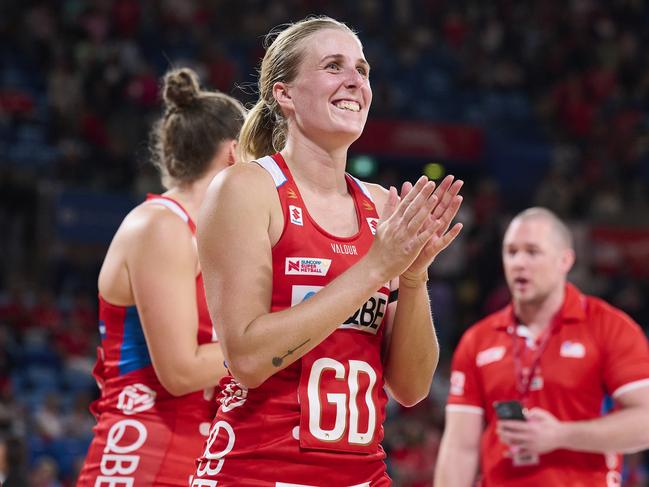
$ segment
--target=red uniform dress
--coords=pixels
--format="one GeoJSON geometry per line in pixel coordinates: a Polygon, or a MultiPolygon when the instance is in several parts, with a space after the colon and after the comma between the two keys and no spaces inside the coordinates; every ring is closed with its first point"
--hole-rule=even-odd
{"type": "MultiPolygon", "coordinates": [[[[389,290],[386,284],[323,342],[285,369],[276,373],[257,388],[246,390],[231,377],[223,378],[221,405],[211,429],[193,481],[192,486],[285,486],[383,486],[391,484],[383,461],[385,454],[381,446],[386,395],[383,388],[382,344],[389,290]]],[[[283,210],[285,223],[281,238],[272,249],[273,280],[271,312],[280,311],[309,298],[360,259],[372,245],[378,217],[375,206],[364,184],[347,175],[347,184],[355,203],[360,230],[353,237],[341,238],[327,233],[310,217],[296,185],[281,154],[256,161],[274,177],[283,210]]]]}
{"type": "Polygon", "coordinates": [[[484,415],[486,426],[481,442],[481,466],[483,487],[501,486],[532,487],[559,486],[612,487],[621,485],[621,458],[613,453],[607,455],[563,450],[557,450],[537,457],[519,458],[500,442],[495,429],[497,420],[493,406],[494,401],[521,399],[527,408],[537,407],[547,410],[562,421],[590,420],[601,416],[603,399],[607,393],[615,398],[635,388],[649,387],[649,347],[645,336],[639,326],[625,314],[597,298],[581,294],[573,285],[567,283],[564,304],[551,325],[547,340],[541,337],[535,342],[524,336],[526,328],[518,325],[511,306],[489,316],[476,324],[465,333],[453,357],[450,391],[447,410],[480,414],[484,415]],[[521,395],[516,385],[517,369],[521,377],[533,370],[528,393],[521,395]]]}
{"type": "MultiPolygon", "coordinates": [[[[109,487],[188,486],[195,467],[195,459],[199,455],[217,406],[213,388],[177,397],[172,396],[160,383],[154,371],[136,306],[116,306],[99,297],[99,324],[101,341],[94,373],[101,391],[101,397],[90,407],[98,422],[94,429],[95,434],[78,481],[77,487],[109,487]]],[[[205,300],[202,277],[199,273],[196,279],[196,294],[199,322],[197,340],[201,344],[213,341],[214,335],[205,300]]],[[[191,232],[195,234],[195,225],[186,212],[177,202],[161,196],[149,195],[145,204],[161,204],[178,214],[188,225],[191,232]]],[[[174,353],[171,346],[168,353],[174,353]]]]}

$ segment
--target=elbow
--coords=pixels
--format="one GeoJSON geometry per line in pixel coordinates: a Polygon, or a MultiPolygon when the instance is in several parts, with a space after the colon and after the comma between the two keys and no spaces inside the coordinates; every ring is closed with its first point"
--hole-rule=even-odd
{"type": "Polygon", "coordinates": [[[270,376],[263,371],[258,361],[253,357],[235,357],[228,361],[228,369],[236,381],[244,387],[248,389],[253,389],[258,387],[266,381],[270,376]]]}
{"type": "Polygon", "coordinates": [[[423,374],[416,380],[413,376],[404,377],[403,374],[399,374],[395,377],[385,377],[388,388],[393,398],[401,405],[405,407],[412,407],[428,398],[432,384],[434,369],[428,374],[423,374]]]}
{"type": "Polygon", "coordinates": [[[158,374],[160,382],[163,386],[172,396],[177,397],[185,395],[195,391],[188,377],[186,377],[181,374],[170,374],[166,376],[163,374],[158,374]]]}
{"type": "Polygon", "coordinates": [[[424,394],[415,392],[401,393],[397,394],[393,394],[394,399],[401,405],[409,408],[414,406],[418,404],[424,400],[428,398],[428,389],[424,394]]]}
{"type": "Polygon", "coordinates": [[[428,398],[430,390],[431,381],[418,384],[411,383],[399,384],[396,386],[390,386],[389,388],[393,398],[401,405],[405,407],[412,407],[425,400],[428,398]]]}
{"type": "Polygon", "coordinates": [[[183,396],[193,391],[180,381],[172,381],[166,380],[168,381],[159,381],[162,385],[167,391],[170,394],[175,397],[183,396]]]}
{"type": "Polygon", "coordinates": [[[167,392],[176,397],[182,396],[196,391],[200,389],[200,385],[196,383],[196,378],[189,367],[177,363],[172,364],[165,364],[167,367],[154,367],[158,379],[167,392]]]}

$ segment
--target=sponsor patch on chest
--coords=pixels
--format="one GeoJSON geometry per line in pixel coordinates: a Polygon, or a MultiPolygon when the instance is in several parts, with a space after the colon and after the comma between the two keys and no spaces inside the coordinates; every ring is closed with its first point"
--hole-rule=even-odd
{"type": "Polygon", "coordinates": [[[366,219],[369,227],[373,235],[376,235],[377,227],[379,219],[377,218],[367,217],[366,219]]]}
{"type": "Polygon", "coordinates": [[[343,329],[355,329],[376,335],[382,323],[386,310],[388,300],[388,296],[384,292],[377,291],[351,316],[339,327],[343,329]]]}
{"type": "Polygon", "coordinates": [[[285,275],[309,275],[326,276],[329,270],[331,263],[331,259],[327,259],[311,257],[287,257],[285,261],[285,275]]]}
{"type": "Polygon", "coordinates": [[[497,347],[492,347],[479,352],[476,357],[476,366],[481,367],[488,364],[499,361],[504,357],[505,353],[505,346],[495,346],[497,347]]]}
{"type": "Polygon", "coordinates": [[[303,219],[302,208],[294,205],[288,205],[289,213],[290,223],[300,226],[303,226],[303,219]]]}
{"type": "MultiPolygon", "coordinates": [[[[388,300],[387,287],[375,292],[353,315],[348,318],[339,327],[339,329],[355,329],[376,335],[379,331],[385,315],[388,300]]],[[[320,290],[322,286],[293,285],[291,295],[291,306],[294,306],[310,298],[320,290]]]]}
{"type": "Polygon", "coordinates": [[[582,343],[569,340],[565,340],[561,345],[560,350],[560,356],[568,358],[584,358],[586,354],[586,350],[584,345],[582,343]]]}

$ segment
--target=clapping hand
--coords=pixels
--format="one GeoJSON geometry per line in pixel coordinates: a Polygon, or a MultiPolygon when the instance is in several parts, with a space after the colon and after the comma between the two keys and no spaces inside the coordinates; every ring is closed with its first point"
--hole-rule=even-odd
{"type": "Polygon", "coordinates": [[[450,175],[438,185],[423,175],[414,185],[408,182],[403,184],[400,198],[395,188],[391,187],[381,220],[377,226],[376,238],[370,253],[377,258],[378,265],[386,271],[388,280],[400,275],[404,280],[425,280],[427,268],[436,256],[456,238],[462,228],[462,224],[457,224],[449,230],[450,225],[458,210],[462,200],[458,193],[463,183],[450,175]]]}
{"type": "MultiPolygon", "coordinates": [[[[462,228],[462,223],[456,223],[453,227],[449,228],[458,211],[462,201],[462,197],[459,192],[463,184],[463,180],[455,180],[454,176],[449,175],[435,188],[433,196],[437,198],[436,203],[428,217],[428,225],[434,225],[436,229],[423,247],[414,261],[402,275],[402,280],[424,280],[429,266],[438,254],[446,248],[459,234],[462,228]]],[[[406,182],[402,185],[401,198],[405,198],[414,187],[410,182],[406,182]]]]}

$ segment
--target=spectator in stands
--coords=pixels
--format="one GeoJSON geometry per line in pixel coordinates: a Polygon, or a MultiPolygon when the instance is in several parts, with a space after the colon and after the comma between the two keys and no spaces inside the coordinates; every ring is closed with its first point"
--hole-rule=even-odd
{"type": "Polygon", "coordinates": [[[36,430],[44,440],[54,440],[62,437],[64,431],[63,418],[59,395],[55,392],[51,392],[46,395],[43,403],[37,409],[34,417],[35,421],[36,430]]]}
{"type": "Polygon", "coordinates": [[[24,487],[28,485],[26,466],[26,453],[24,444],[18,437],[2,432],[0,434],[0,485],[4,487],[24,487]]]}
{"type": "Polygon", "coordinates": [[[58,465],[54,459],[48,456],[42,456],[36,460],[35,465],[30,470],[29,481],[28,485],[31,487],[62,487],[62,483],[58,480],[59,470],[58,465]]]}

